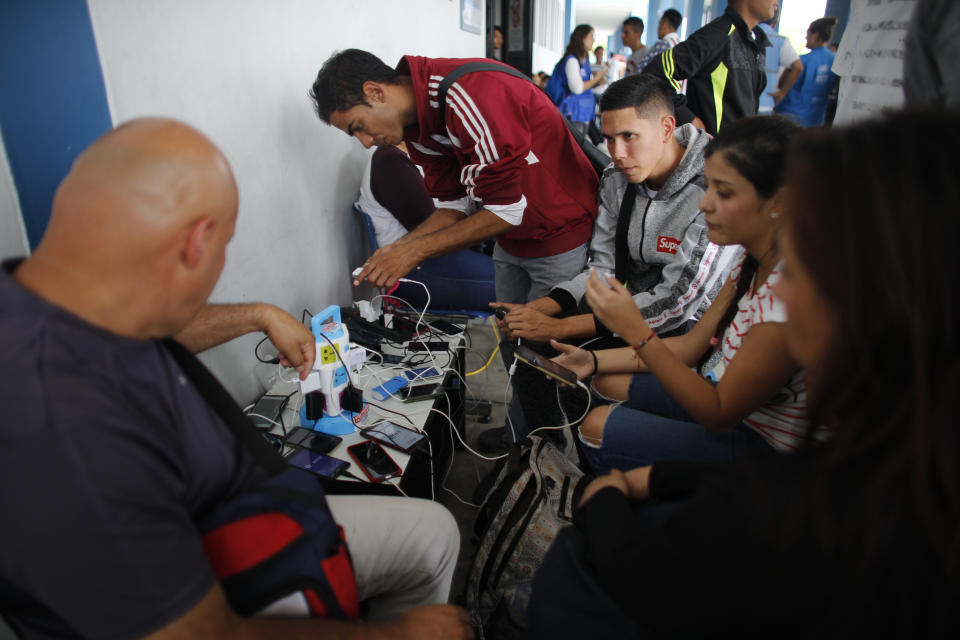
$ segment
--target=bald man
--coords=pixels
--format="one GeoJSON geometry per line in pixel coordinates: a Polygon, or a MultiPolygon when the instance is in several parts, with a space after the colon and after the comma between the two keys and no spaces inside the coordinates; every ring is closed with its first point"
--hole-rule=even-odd
{"type": "Polygon", "coordinates": [[[230,609],[206,559],[195,524],[200,514],[262,481],[266,474],[239,448],[231,432],[187,379],[159,340],[173,336],[196,351],[250,331],[265,329],[289,362],[305,373],[314,359],[312,335],[287,314],[270,305],[205,305],[222,269],[237,214],[237,190],[229,165],[214,145],[193,128],[167,119],[144,119],[117,127],[80,155],[57,191],[47,233],[30,259],[6,262],[0,272],[0,397],[5,411],[0,426],[0,505],[4,523],[0,541],[0,610],[22,637],[148,638],[469,638],[465,612],[447,605],[415,606],[446,600],[459,545],[455,522],[443,508],[428,501],[367,496],[331,496],[330,510],[347,533],[361,598],[369,600],[371,616],[391,621],[362,623],[309,619],[240,618],[230,609]]]}

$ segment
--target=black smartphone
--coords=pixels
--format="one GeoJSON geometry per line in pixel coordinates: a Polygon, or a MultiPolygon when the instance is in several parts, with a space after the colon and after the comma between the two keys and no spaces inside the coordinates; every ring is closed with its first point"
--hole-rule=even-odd
{"type": "Polygon", "coordinates": [[[399,394],[402,400],[406,402],[413,402],[427,400],[435,398],[441,395],[440,389],[441,385],[436,383],[429,384],[410,385],[399,390],[399,394]]]}
{"type": "Polygon", "coordinates": [[[517,360],[537,369],[558,382],[573,387],[577,386],[577,377],[574,372],[562,366],[522,345],[517,345],[514,352],[517,360]]]}
{"type": "Polygon", "coordinates": [[[336,478],[348,468],[350,464],[345,461],[318,453],[306,449],[296,448],[286,459],[287,463],[293,466],[304,469],[322,477],[330,479],[336,478]]]}
{"type": "Polygon", "coordinates": [[[408,454],[427,438],[426,434],[391,422],[384,422],[361,430],[361,434],[370,439],[375,440],[386,446],[408,454]]]}
{"type": "Polygon", "coordinates": [[[382,356],[382,360],[383,364],[399,364],[403,362],[407,358],[407,354],[400,355],[384,353],[382,356]]]}
{"type": "Polygon", "coordinates": [[[439,341],[429,341],[425,342],[419,341],[412,341],[406,345],[407,350],[412,351],[435,351],[444,352],[449,351],[450,346],[447,342],[439,341]]]}
{"type": "Polygon", "coordinates": [[[377,441],[367,440],[348,447],[347,450],[350,456],[363,471],[370,481],[376,483],[401,475],[401,469],[377,441]]]}
{"type": "Polygon", "coordinates": [[[267,430],[271,429],[275,423],[279,423],[280,416],[288,401],[288,397],[281,395],[270,395],[268,394],[261,397],[248,414],[251,420],[256,427],[267,430]]]}
{"type": "Polygon", "coordinates": [[[317,453],[325,454],[334,449],[342,440],[342,438],[320,432],[315,431],[302,427],[295,427],[289,434],[285,443],[308,449],[317,453]]]}
{"type": "Polygon", "coordinates": [[[434,329],[448,335],[457,335],[464,332],[466,328],[444,320],[434,320],[429,323],[429,326],[434,329]]]}
{"type": "Polygon", "coordinates": [[[508,308],[502,306],[495,309],[494,314],[497,319],[503,320],[509,312],[508,308]]]}

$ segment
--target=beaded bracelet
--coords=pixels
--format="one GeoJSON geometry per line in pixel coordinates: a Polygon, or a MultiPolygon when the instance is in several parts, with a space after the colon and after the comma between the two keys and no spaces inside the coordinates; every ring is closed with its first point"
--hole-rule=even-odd
{"type": "Polygon", "coordinates": [[[652,330],[646,338],[642,340],[636,345],[632,347],[635,353],[636,359],[637,357],[638,366],[642,364],[642,359],[640,355],[640,350],[656,337],[656,332],[652,330]]]}

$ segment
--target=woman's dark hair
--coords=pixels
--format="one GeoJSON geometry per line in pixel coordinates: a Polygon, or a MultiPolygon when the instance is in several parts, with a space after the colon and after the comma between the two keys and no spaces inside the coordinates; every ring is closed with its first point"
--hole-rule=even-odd
{"type": "Polygon", "coordinates": [[[829,43],[833,36],[833,32],[838,20],[836,17],[824,17],[813,21],[809,27],[809,31],[819,36],[824,43],[829,43]]]}
{"type": "Polygon", "coordinates": [[[868,568],[881,554],[896,553],[897,525],[916,524],[927,537],[946,574],[956,585],[960,575],[960,435],[956,397],[960,388],[960,271],[956,264],[956,241],[960,234],[960,164],[955,153],[960,144],[960,115],[956,112],[903,112],[844,128],[814,130],[796,143],[789,164],[791,201],[784,218],[793,250],[835,319],[828,361],[811,369],[811,425],[826,424],[833,428],[832,438],[817,459],[809,506],[821,536],[841,557],[854,555],[868,568]],[[827,500],[833,486],[841,486],[856,487],[856,498],[841,505],[827,500]]]}
{"type": "Polygon", "coordinates": [[[575,56],[578,60],[582,60],[586,58],[588,53],[584,45],[584,40],[594,29],[591,25],[585,24],[579,24],[571,34],[563,57],[565,58],[569,55],[575,56]]]}
{"type": "MultiPolygon", "coordinates": [[[[747,117],[726,125],[706,147],[704,153],[706,159],[717,153],[721,153],[726,161],[755,188],[758,194],[765,199],[772,197],[784,183],[786,159],[790,141],[802,129],[795,123],[781,115],[747,117]]],[[[714,337],[720,340],[736,315],[738,302],[746,292],[755,276],[759,265],[757,257],[748,254],[745,258],[737,281],[735,294],[717,327],[714,337]]],[[[702,357],[698,367],[702,367],[712,354],[710,348],[702,357]]]]}
{"type": "Polygon", "coordinates": [[[329,124],[331,114],[335,111],[343,111],[362,104],[367,105],[363,92],[363,82],[370,81],[391,84],[397,84],[397,72],[371,53],[356,49],[350,49],[336,52],[325,62],[320,70],[309,94],[313,100],[316,112],[325,123],[329,124]]]}

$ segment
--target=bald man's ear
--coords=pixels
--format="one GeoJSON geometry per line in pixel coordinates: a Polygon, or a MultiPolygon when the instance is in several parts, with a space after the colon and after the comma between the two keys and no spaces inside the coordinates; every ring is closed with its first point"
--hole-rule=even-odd
{"type": "Polygon", "coordinates": [[[211,243],[215,222],[211,217],[205,216],[190,223],[184,243],[181,249],[181,258],[184,265],[189,268],[196,268],[202,261],[211,243]]]}

